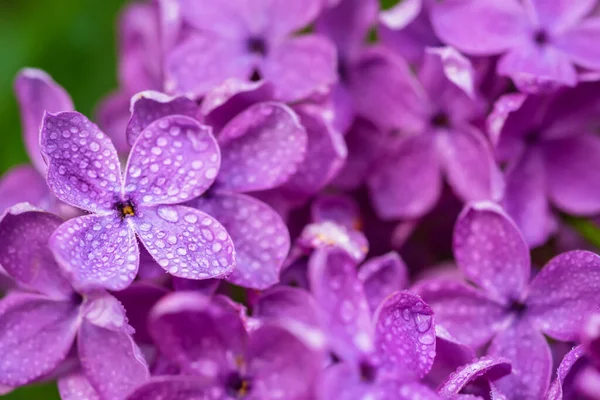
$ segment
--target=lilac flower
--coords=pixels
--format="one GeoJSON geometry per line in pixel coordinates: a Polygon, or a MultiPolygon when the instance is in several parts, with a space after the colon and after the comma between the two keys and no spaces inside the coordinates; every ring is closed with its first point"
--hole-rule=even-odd
{"type": "Polygon", "coordinates": [[[216,297],[212,300],[191,292],[182,292],[170,295],[159,302],[151,313],[149,327],[160,351],[182,369],[183,375],[155,377],[128,396],[128,400],[170,398],[243,399],[305,399],[310,397],[321,362],[320,352],[308,346],[281,325],[265,324],[248,333],[238,311],[226,298],[216,297]]]}
{"type": "Polygon", "coordinates": [[[511,77],[518,87],[526,91],[535,91],[558,85],[575,86],[578,81],[577,67],[600,70],[600,55],[596,49],[596,44],[600,38],[600,28],[595,17],[590,15],[597,4],[597,0],[584,0],[574,4],[570,2],[538,0],[523,2],[515,0],[449,0],[436,3],[432,8],[431,15],[433,26],[441,39],[470,55],[501,55],[497,70],[498,74],[511,77]]]}
{"type": "Polygon", "coordinates": [[[497,206],[490,203],[476,203],[466,208],[455,225],[454,246],[455,258],[459,268],[466,278],[475,283],[477,288],[453,279],[433,279],[422,282],[415,289],[435,311],[437,321],[461,342],[478,348],[492,340],[487,354],[505,357],[513,364],[513,374],[498,381],[498,388],[510,398],[539,399],[545,392],[549,384],[551,364],[550,349],[542,333],[558,340],[571,341],[577,339],[583,320],[587,314],[595,310],[600,299],[600,257],[588,251],[574,251],[562,254],[552,259],[529,284],[531,266],[528,248],[514,223],[497,206]]]}
{"type": "Polygon", "coordinates": [[[599,87],[598,83],[588,83],[552,96],[507,95],[496,102],[495,111],[487,118],[492,139],[496,144],[497,159],[507,164],[504,204],[508,213],[515,220],[531,247],[543,244],[555,228],[551,208],[551,204],[560,210],[573,215],[594,215],[600,212],[600,175],[596,173],[600,167],[600,141],[594,131],[600,103],[596,93],[599,87]]]}
{"type": "Polygon", "coordinates": [[[26,68],[20,71],[15,81],[15,92],[20,106],[23,130],[23,138],[32,166],[26,165],[14,167],[5,174],[0,181],[0,212],[20,202],[27,202],[41,208],[58,213],[61,209],[61,204],[49,191],[44,181],[47,167],[42,157],[39,144],[39,132],[44,112],[70,111],[74,108],[72,102],[66,91],[61,87],[46,73],[37,69],[26,68]]]}
{"type": "Polygon", "coordinates": [[[155,260],[172,275],[194,279],[203,279],[227,275],[235,266],[233,245],[228,234],[218,221],[203,212],[178,204],[201,195],[214,181],[220,167],[220,155],[217,143],[207,127],[186,116],[171,116],[159,119],[146,127],[134,144],[123,177],[115,148],[107,136],[81,114],[74,112],[65,112],[56,114],[46,114],[41,131],[41,146],[48,163],[48,184],[53,193],[62,201],[93,213],[66,222],[51,236],[50,245],[58,261],[67,272],[76,288],[101,287],[117,290],[127,287],[135,277],[140,262],[136,235],[155,260]]]}
{"type": "Polygon", "coordinates": [[[274,84],[277,98],[285,101],[300,100],[335,83],[335,49],[329,41],[317,35],[311,34],[294,37],[292,33],[304,27],[314,20],[321,8],[321,0],[286,0],[245,2],[237,0],[230,0],[218,2],[206,1],[173,0],[167,11],[180,18],[182,29],[186,34],[173,51],[167,54],[165,62],[166,91],[201,96],[227,79],[234,78],[246,80],[262,78],[274,84]]]}
{"type": "MultiPolygon", "coordinates": [[[[32,382],[51,373],[66,359],[72,346],[76,342],[81,371],[79,378],[96,396],[113,399],[122,399],[125,393],[148,378],[147,366],[137,347],[131,338],[132,330],[128,324],[124,309],[116,299],[104,291],[80,292],[74,290],[67,279],[63,276],[47,245],[50,235],[62,222],[59,217],[39,210],[23,202],[7,210],[0,219],[0,234],[3,239],[0,248],[0,263],[19,286],[0,301],[0,350],[3,356],[0,365],[0,384],[14,387],[32,382]]],[[[61,392],[67,389],[62,377],[59,384],[61,392]]],[[[76,398],[63,394],[63,398],[76,398]]]]}
{"type": "Polygon", "coordinates": [[[367,181],[373,206],[382,219],[415,218],[421,217],[433,208],[441,195],[443,174],[456,195],[463,200],[495,199],[501,195],[502,183],[488,144],[480,131],[471,122],[481,115],[475,91],[471,63],[452,48],[428,49],[424,67],[419,71],[420,82],[416,81],[405,62],[388,51],[378,50],[379,61],[374,61],[361,71],[365,75],[362,99],[356,106],[359,113],[373,122],[388,136],[368,176],[367,181]]]}
{"type": "MultiPolygon", "coordinates": [[[[259,289],[264,289],[278,282],[280,269],[289,250],[289,234],[284,223],[277,213],[266,204],[246,194],[278,187],[288,181],[295,174],[304,157],[306,146],[306,130],[300,125],[297,115],[284,104],[273,102],[259,102],[250,106],[231,118],[216,134],[221,152],[221,167],[218,175],[211,184],[210,190],[200,197],[186,203],[188,207],[193,207],[212,216],[221,222],[231,237],[236,250],[236,267],[228,277],[229,281],[238,285],[259,289]]],[[[127,129],[127,135],[132,143],[140,137],[146,126],[156,119],[167,115],[184,113],[193,116],[196,111],[195,103],[184,97],[172,98],[156,92],[145,92],[138,95],[133,103],[133,113],[127,129]]]]}

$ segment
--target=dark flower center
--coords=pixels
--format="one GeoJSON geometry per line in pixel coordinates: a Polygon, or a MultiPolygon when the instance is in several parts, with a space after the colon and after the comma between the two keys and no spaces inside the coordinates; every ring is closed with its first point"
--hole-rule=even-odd
{"type": "Polygon", "coordinates": [[[126,201],[117,202],[115,206],[121,218],[124,219],[130,217],[135,216],[135,209],[134,205],[130,200],[126,200],[126,201]]]}
{"type": "Polygon", "coordinates": [[[438,112],[438,113],[434,115],[431,119],[431,123],[433,127],[440,128],[448,128],[450,125],[450,120],[448,115],[444,112],[438,112]]]}
{"type": "Polygon", "coordinates": [[[227,378],[225,382],[226,392],[227,390],[228,395],[241,399],[248,395],[251,389],[251,383],[250,379],[246,377],[242,377],[238,372],[232,372],[227,378]]]}
{"type": "Polygon", "coordinates": [[[344,59],[340,58],[339,57],[337,64],[337,71],[339,78],[340,82],[348,82],[349,78],[349,69],[347,63],[344,59]]]}
{"type": "Polygon", "coordinates": [[[250,81],[253,82],[257,82],[262,80],[262,77],[259,70],[258,69],[254,69],[250,78],[250,81]]]}
{"type": "Polygon", "coordinates": [[[511,302],[510,309],[513,313],[519,315],[523,314],[526,309],[526,304],[520,301],[515,300],[511,302]]]}
{"type": "Polygon", "coordinates": [[[247,43],[248,49],[251,53],[256,54],[263,56],[267,55],[267,45],[265,41],[265,40],[259,37],[251,37],[248,41],[247,43]]]}
{"type": "Polygon", "coordinates": [[[374,381],[376,377],[376,368],[370,363],[366,361],[362,361],[359,365],[359,369],[360,377],[363,382],[367,382],[369,383],[374,381]]]}
{"type": "Polygon", "coordinates": [[[540,137],[540,132],[536,130],[532,130],[526,134],[524,140],[526,144],[531,145],[535,144],[539,141],[540,137]]]}
{"type": "Polygon", "coordinates": [[[549,39],[548,35],[546,31],[540,29],[534,33],[534,40],[537,45],[541,47],[546,45],[548,43],[549,39]]]}

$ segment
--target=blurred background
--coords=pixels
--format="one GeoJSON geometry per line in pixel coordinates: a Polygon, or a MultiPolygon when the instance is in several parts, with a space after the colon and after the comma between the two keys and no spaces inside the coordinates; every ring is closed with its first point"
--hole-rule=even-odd
{"type": "MultiPolygon", "coordinates": [[[[29,162],[22,143],[20,117],[13,91],[13,79],[22,67],[36,67],[45,70],[70,93],[78,111],[92,118],[96,106],[101,98],[116,88],[116,27],[119,10],[127,0],[106,0],[98,1],[62,0],[55,2],[44,0],[0,0],[0,174],[16,164],[29,162]]],[[[55,383],[22,388],[0,398],[4,400],[30,399],[41,400],[59,399],[55,383]]],[[[388,8],[399,0],[382,0],[384,8],[388,8]]]]}

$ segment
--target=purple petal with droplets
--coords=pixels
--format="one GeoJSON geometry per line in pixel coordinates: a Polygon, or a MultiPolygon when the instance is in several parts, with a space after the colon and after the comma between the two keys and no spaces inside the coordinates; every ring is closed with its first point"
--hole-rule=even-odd
{"type": "Polygon", "coordinates": [[[93,212],[111,210],[116,196],[121,195],[121,174],[120,163],[115,148],[109,138],[84,116],[76,112],[63,112],[56,114],[45,114],[41,130],[40,144],[42,152],[48,163],[47,182],[52,192],[61,200],[74,206],[93,212]]]}
{"type": "Polygon", "coordinates": [[[127,221],[123,221],[116,215],[99,216],[95,215],[87,215],[69,220],[64,223],[52,234],[49,244],[56,259],[70,279],[75,288],[79,290],[85,290],[99,287],[114,290],[126,289],[136,276],[139,265],[139,251],[134,232],[128,225],[127,221]]]}
{"type": "Polygon", "coordinates": [[[375,325],[375,344],[378,358],[380,362],[379,368],[385,371],[385,376],[392,376],[404,382],[408,382],[423,378],[432,367],[435,358],[436,338],[433,311],[420,297],[409,292],[404,291],[394,293],[386,298],[379,306],[375,312],[373,318],[375,325]]]}
{"type": "Polygon", "coordinates": [[[468,363],[476,357],[473,349],[462,343],[452,336],[441,326],[437,323],[436,328],[436,356],[431,369],[424,380],[430,387],[440,387],[456,369],[468,363]]]}
{"type": "Polygon", "coordinates": [[[408,285],[409,281],[407,268],[400,256],[395,252],[391,252],[381,256],[373,258],[363,264],[358,273],[358,277],[363,283],[364,290],[368,300],[371,310],[374,312],[381,302],[389,295],[396,291],[405,289],[408,285]]]}
{"type": "Polygon", "coordinates": [[[165,117],[153,122],[144,129],[134,144],[127,165],[125,179],[125,191],[135,203],[142,205],[177,204],[198,197],[212,185],[219,171],[220,159],[219,148],[210,128],[187,116],[174,115],[165,117]]]}
{"type": "Polygon", "coordinates": [[[184,96],[172,97],[162,93],[154,91],[144,91],[133,96],[131,100],[131,116],[127,125],[126,131],[127,141],[132,146],[144,129],[153,122],[164,117],[172,115],[184,115],[194,118],[198,112],[198,107],[195,101],[184,96]]]}
{"type": "Polygon", "coordinates": [[[420,282],[413,290],[422,297],[425,302],[435,311],[436,323],[444,328],[454,337],[464,344],[477,348],[488,342],[502,328],[508,312],[504,306],[490,299],[483,293],[459,281],[447,279],[437,279],[420,282]]]}
{"type": "Polygon", "coordinates": [[[374,349],[373,330],[371,324],[371,317],[367,300],[362,285],[356,274],[356,262],[343,250],[333,247],[317,249],[312,255],[309,262],[309,274],[311,289],[315,299],[323,310],[324,328],[328,331],[330,340],[329,344],[335,353],[344,360],[356,360],[364,354],[370,354],[374,349]]]}
{"type": "Polygon", "coordinates": [[[179,376],[159,376],[153,378],[144,384],[135,389],[132,393],[127,396],[125,400],[162,400],[166,399],[173,400],[221,400],[227,398],[222,388],[218,385],[201,380],[197,377],[179,376]]]}
{"type": "Polygon", "coordinates": [[[521,300],[529,279],[531,265],[528,247],[514,222],[504,213],[500,207],[492,203],[481,202],[471,204],[464,209],[456,223],[453,236],[453,248],[457,264],[466,277],[480,286],[494,298],[501,302],[507,302],[521,300]]]}
{"type": "Polygon", "coordinates": [[[101,398],[97,391],[95,390],[85,375],[80,372],[74,372],[58,379],[58,388],[60,396],[62,400],[79,400],[83,399],[88,400],[101,400],[101,398]]]}
{"type": "Polygon", "coordinates": [[[157,207],[145,207],[139,210],[138,216],[133,223],[143,245],[160,266],[173,276],[191,279],[205,279],[224,276],[230,273],[235,266],[235,259],[234,246],[231,238],[225,229],[217,220],[205,213],[190,207],[175,205],[162,205],[157,207]]]}
{"type": "Polygon", "coordinates": [[[276,187],[287,181],[298,169],[299,165],[304,159],[307,143],[307,136],[304,128],[300,123],[298,116],[288,107],[280,103],[267,102],[254,105],[232,119],[224,128],[218,137],[222,155],[222,163],[217,183],[220,188],[242,192],[264,190],[276,187]]]}
{"type": "Polygon", "coordinates": [[[62,223],[62,219],[54,215],[40,211],[26,204],[20,204],[9,208],[0,220],[0,235],[2,242],[0,249],[0,266],[23,288],[30,289],[56,299],[69,299],[73,291],[69,282],[62,274],[48,246],[48,241],[52,233],[62,223]]]}
{"type": "Polygon", "coordinates": [[[572,368],[585,353],[585,348],[582,346],[577,346],[564,356],[558,368],[556,377],[550,386],[544,398],[546,400],[563,400],[563,385],[567,376],[572,368]]]}
{"type": "Polygon", "coordinates": [[[16,387],[30,382],[50,372],[66,358],[68,352],[72,345],[79,326],[78,313],[78,307],[73,303],[66,301],[53,301],[42,296],[17,292],[13,292],[0,301],[0,351],[2,355],[2,361],[0,365],[0,384],[16,387]]]}
{"type": "Polygon", "coordinates": [[[201,210],[221,222],[233,241],[236,255],[236,267],[228,277],[228,281],[240,286],[262,290],[275,284],[279,281],[279,273],[290,248],[290,242],[289,233],[285,224],[279,215],[264,203],[247,195],[222,192],[212,193],[209,197],[202,197],[189,204],[201,210]]]}
{"type": "Polygon", "coordinates": [[[445,397],[459,394],[465,386],[479,378],[484,377],[490,380],[495,380],[504,376],[511,372],[511,365],[509,361],[505,359],[496,357],[485,356],[474,360],[468,364],[461,367],[453,374],[449,378],[439,389],[438,393],[445,397]]]}
{"type": "Polygon", "coordinates": [[[38,69],[27,68],[20,71],[15,81],[14,86],[16,96],[20,107],[23,131],[23,138],[31,161],[39,174],[44,174],[47,167],[40,150],[40,129],[45,112],[51,112],[72,111],[74,107],[71,99],[67,92],[60,86],[46,73],[38,69]]]}
{"type": "Polygon", "coordinates": [[[18,203],[25,202],[29,203],[38,207],[46,209],[50,208],[50,199],[51,195],[44,179],[31,165],[23,165],[10,168],[0,179],[0,214],[8,208],[18,203]]]}
{"type": "Polygon", "coordinates": [[[592,313],[597,310],[600,303],[600,256],[588,251],[572,251],[558,255],[554,258],[539,272],[530,285],[530,292],[526,302],[527,308],[527,317],[545,333],[554,338],[564,341],[574,341],[578,339],[585,319],[592,313]]]}

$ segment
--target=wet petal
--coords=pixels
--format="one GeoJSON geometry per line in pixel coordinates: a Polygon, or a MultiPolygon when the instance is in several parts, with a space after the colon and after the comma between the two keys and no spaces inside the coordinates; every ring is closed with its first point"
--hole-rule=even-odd
{"type": "Polygon", "coordinates": [[[78,307],[73,303],[66,301],[54,301],[37,295],[14,292],[0,300],[0,351],[2,355],[2,361],[0,365],[0,384],[16,387],[29,383],[51,371],[65,359],[72,345],[79,326],[78,315],[78,307]]]}
{"type": "Polygon", "coordinates": [[[127,396],[125,400],[162,400],[166,399],[173,400],[220,400],[226,397],[221,386],[201,380],[197,377],[177,376],[159,376],[154,377],[144,384],[135,389],[132,393],[127,396]]]}
{"type": "Polygon", "coordinates": [[[362,282],[371,310],[374,312],[381,302],[389,295],[396,291],[405,289],[408,285],[409,281],[407,267],[397,252],[391,252],[381,256],[373,258],[366,262],[359,270],[358,277],[362,282]]]}
{"type": "Polygon", "coordinates": [[[472,348],[460,342],[455,338],[443,327],[438,324],[436,326],[436,356],[431,369],[424,379],[431,387],[440,387],[456,369],[467,364],[476,357],[475,352],[472,348]]]}
{"type": "Polygon", "coordinates": [[[83,399],[88,400],[101,400],[101,398],[97,391],[95,390],[85,375],[80,372],[76,372],[60,378],[58,380],[58,388],[61,399],[66,400],[79,400],[83,399]]]}
{"type": "Polygon", "coordinates": [[[115,195],[119,196],[121,192],[121,172],[119,160],[115,149],[109,138],[84,116],[76,112],[63,112],[56,114],[45,114],[41,130],[41,149],[48,164],[47,182],[52,192],[61,200],[72,205],[92,212],[112,210],[115,195]]]}
{"type": "Polygon", "coordinates": [[[527,31],[527,16],[523,7],[517,0],[493,0],[482,2],[475,0],[453,1],[437,3],[432,8],[431,13],[432,23],[439,37],[445,42],[469,54],[476,55],[491,55],[500,53],[520,43],[527,31]],[[460,21],[471,21],[467,24],[456,22],[460,21]]]}
{"type": "Polygon", "coordinates": [[[131,100],[131,115],[126,129],[127,141],[132,146],[144,129],[153,122],[161,118],[172,115],[185,115],[194,118],[198,111],[198,107],[195,101],[184,96],[172,97],[156,91],[145,91],[135,95],[131,100]]]}
{"type": "Polygon", "coordinates": [[[152,311],[149,318],[149,330],[159,350],[172,361],[185,371],[209,378],[214,378],[235,365],[228,365],[235,360],[228,360],[227,354],[234,358],[245,357],[244,351],[247,335],[242,321],[237,310],[224,302],[218,303],[200,294],[191,292],[176,292],[165,297],[159,301],[152,311]]]}
{"type": "Polygon", "coordinates": [[[507,312],[503,306],[491,300],[483,294],[473,288],[458,281],[448,280],[429,280],[418,284],[414,289],[435,312],[436,323],[444,328],[453,336],[464,344],[477,348],[488,342],[498,330],[502,329],[504,320],[507,312]]]}
{"type": "Polygon", "coordinates": [[[511,372],[511,365],[509,361],[505,359],[497,357],[484,356],[474,360],[468,364],[461,367],[453,374],[449,378],[437,392],[444,397],[450,397],[459,394],[465,386],[479,378],[485,377],[486,379],[495,380],[508,374],[511,372]]]}
{"type": "Polygon", "coordinates": [[[2,240],[0,248],[0,265],[21,287],[38,292],[57,299],[68,299],[73,292],[70,283],[62,274],[48,246],[49,238],[62,222],[62,219],[54,215],[40,211],[26,204],[20,204],[7,210],[0,220],[0,236],[2,240]]]}
{"type": "Polygon", "coordinates": [[[252,383],[252,395],[258,399],[273,400],[283,398],[297,400],[305,399],[310,397],[317,377],[322,367],[323,360],[320,353],[312,350],[290,332],[280,327],[273,325],[264,325],[250,335],[248,346],[248,373],[255,378],[252,383]]]}
{"type": "Polygon", "coordinates": [[[322,248],[315,251],[312,255],[309,262],[309,273],[311,289],[315,299],[323,311],[324,327],[328,332],[331,340],[329,344],[336,354],[343,359],[353,361],[374,350],[373,335],[369,306],[362,285],[356,274],[356,262],[343,250],[336,248],[322,248]]]}
{"type": "Polygon", "coordinates": [[[26,202],[45,209],[49,207],[49,199],[51,195],[44,179],[31,165],[21,165],[9,169],[0,179],[0,213],[17,203],[26,202]]]}
{"type": "Polygon", "coordinates": [[[550,261],[538,274],[532,282],[529,296],[527,300],[527,315],[542,331],[550,336],[563,341],[574,341],[578,339],[585,319],[592,313],[597,310],[600,303],[600,256],[588,251],[571,251],[557,256],[550,261]]]}
{"type": "Polygon", "coordinates": [[[170,274],[179,277],[191,279],[205,279],[224,276],[230,273],[235,265],[234,245],[231,238],[223,226],[214,218],[198,210],[189,207],[176,205],[170,206],[165,205],[151,208],[145,207],[139,211],[139,217],[134,222],[136,231],[144,246],[160,266],[170,274]]]}
{"type": "Polygon", "coordinates": [[[50,239],[50,247],[56,259],[72,282],[74,287],[79,290],[86,290],[99,287],[114,290],[121,290],[128,286],[136,276],[139,265],[139,251],[134,232],[125,221],[116,216],[104,216],[88,215],[69,220],[62,224],[52,235],[50,239]]]}
{"type": "Polygon", "coordinates": [[[385,220],[403,218],[408,219],[420,217],[429,212],[437,202],[442,190],[442,181],[436,153],[435,144],[429,135],[420,135],[403,139],[394,151],[383,157],[373,166],[373,170],[367,182],[373,206],[381,218],[385,220]]]}
{"type": "Polygon", "coordinates": [[[454,253],[457,264],[466,277],[482,287],[491,297],[501,302],[521,299],[529,279],[531,265],[528,247],[515,224],[502,210],[499,206],[492,203],[482,202],[472,204],[464,209],[457,221],[454,229],[453,242],[454,253]]]}
{"type": "Polygon", "coordinates": [[[217,182],[219,188],[242,192],[264,190],[276,187],[287,181],[298,169],[300,163],[304,160],[307,143],[307,136],[304,128],[300,123],[298,116],[288,107],[281,103],[265,102],[250,107],[230,121],[219,135],[219,143],[222,154],[222,163],[217,182]]]}
{"type": "Polygon", "coordinates": [[[549,388],[545,398],[547,400],[563,400],[563,385],[567,376],[578,360],[585,354],[585,350],[583,346],[578,346],[573,348],[570,352],[565,355],[558,368],[557,375],[549,388]]]}
{"type": "Polygon", "coordinates": [[[336,51],[334,45],[327,39],[318,35],[304,35],[286,40],[276,47],[266,60],[261,70],[265,79],[273,84],[275,88],[275,97],[281,101],[290,102],[304,99],[313,94],[325,90],[337,81],[336,66],[336,51]]]}
{"type": "Polygon", "coordinates": [[[543,335],[526,323],[522,323],[499,333],[493,341],[487,355],[507,358],[512,363],[512,373],[496,382],[496,387],[510,399],[536,400],[543,398],[550,381],[552,362],[550,349],[543,335]]]}
{"type": "Polygon", "coordinates": [[[125,190],[134,201],[144,205],[175,204],[197,197],[212,185],[219,171],[220,159],[219,148],[210,128],[199,123],[190,117],[174,115],[154,121],[144,129],[134,144],[127,165],[125,179],[125,190]]]}
{"type": "Polygon", "coordinates": [[[285,224],[279,215],[263,202],[246,195],[222,192],[217,192],[208,197],[198,199],[190,204],[218,220],[226,230],[234,244],[236,256],[236,267],[227,279],[237,285],[261,290],[273,285],[279,281],[279,273],[290,248],[290,242],[289,233],[285,224]]]}
{"type": "Polygon", "coordinates": [[[377,354],[380,363],[379,368],[383,369],[386,375],[394,377],[403,381],[412,381],[423,378],[432,367],[435,355],[436,341],[435,326],[433,318],[433,311],[420,297],[409,292],[405,291],[395,293],[386,298],[379,306],[375,312],[373,318],[375,325],[375,335],[377,354]]]}
{"type": "Polygon", "coordinates": [[[53,113],[64,111],[71,111],[74,109],[72,101],[68,93],[59,85],[46,73],[42,70],[30,68],[25,68],[19,72],[14,83],[15,93],[20,107],[24,142],[30,159],[40,175],[45,173],[47,166],[43,159],[40,149],[40,129],[45,111],[53,113]]]}
{"type": "Polygon", "coordinates": [[[102,398],[122,399],[136,387],[146,381],[150,377],[148,367],[139,349],[129,334],[125,332],[107,329],[86,321],[83,322],[78,335],[78,351],[83,371],[93,387],[102,398]]]}

